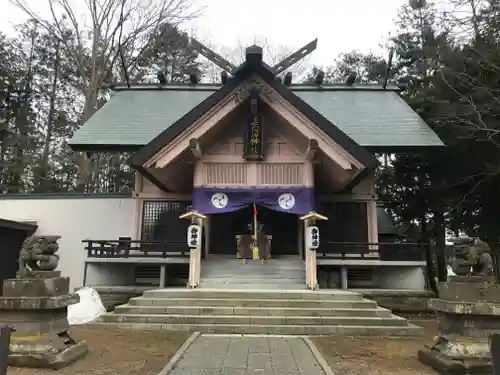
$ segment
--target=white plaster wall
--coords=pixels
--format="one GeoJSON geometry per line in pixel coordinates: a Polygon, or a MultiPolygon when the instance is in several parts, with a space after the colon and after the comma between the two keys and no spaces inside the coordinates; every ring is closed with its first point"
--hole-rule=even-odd
{"type": "Polygon", "coordinates": [[[134,285],[135,281],[134,272],[135,264],[92,263],[88,263],[87,267],[86,286],[94,287],[97,286],[129,286],[134,285]]]}
{"type": "Polygon", "coordinates": [[[382,289],[393,289],[426,291],[425,270],[423,266],[419,266],[407,267],[409,266],[391,267],[387,266],[385,267],[379,267],[376,271],[376,275],[378,279],[379,287],[382,289]]]}
{"type": "Polygon", "coordinates": [[[116,240],[121,236],[134,237],[135,230],[135,203],[133,198],[115,197],[88,197],[82,198],[76,197],[67,198],[63,196],[54,198],[44,197],[45,198],[11,199],[4,197],[0,200],[0,218],[21,221],[34,221],[38,223],[37,235],[61,235],[59,253],[60,258],[59,267],[63,275],[71,278],[70,285],[71,289],[82,286],[83,280],[84,261],[86,257],[86,252],[81,241],[85,239],[106,240],[116,240]]]}

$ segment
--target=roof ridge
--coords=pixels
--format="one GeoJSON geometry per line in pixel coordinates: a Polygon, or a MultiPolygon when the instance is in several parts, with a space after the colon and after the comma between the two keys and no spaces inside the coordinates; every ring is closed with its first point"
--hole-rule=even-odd
{"type": "MultiPolygon", "coordinates": [[[[203,83],[201,84],[169,84],[165,85],[149,84],[138,84],[129,86],[125,85],[117,85],[106,87],[116,92],[121,91],[216,91],[222,88],[224,85],[216,84],[203,83]]],[[[293,84],[288,87],[290,91],[312,91],[316,92],[331,91],[354,91],[383,92],[399,92],[403,90],[396,86],[389,86],[385,88],[378,84],[365,84],[353,86],[348,86],[340,84],[331,84],[318,86],[307,84],[293,84]]]]}

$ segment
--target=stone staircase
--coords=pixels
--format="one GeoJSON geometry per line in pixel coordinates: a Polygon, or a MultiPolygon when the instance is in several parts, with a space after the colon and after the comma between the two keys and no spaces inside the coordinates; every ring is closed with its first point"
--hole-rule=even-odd
{"type": "Polygon", "coordinates": [[[294,290],[279,290],[195,289],[183,289],[161,289],[146,291],[143,296],[130,299],[128,304],[117,307],[114,312],[103,315],[98,322],[90,326],[129,329],[145,329],[198,331],[210,333],[267,334],[304,335],[336,334],[357,335],[421,335],[421,329],[409,323],[406,319],[393,315],[390,310],[381,308],[373,301],[364,299],[360,294],[340,290],[320,291],[294,290]]]}
{"type": "Polygon", "coordinates": [[[305,273],[303,261],[297,256],[284,256],[274,259],[267,259],[264,264],[257,260],[248,260],[245,264],[241,260],[234,257],[211,255],[202,265],[201,281],[200,285],[202,288],[221,289],[275,289],[279,290],[288,289],[305,289],[305,273]]]}
{"type": "Polygon", "coordinates": [[[379,307],[376,302],[365,299],[361,294],[340,290],[330,290],[312,291],[306,290],[303,262],[295,256],[268,260],[264,265],[259,261],[249,261],[245,264],[234,258],[212,256],[202,263],[202,274],[200,288],[195,289],[175,288],[148,290],[142,296],[130,299],[127,304],[116,307],[114,312],[105,314],[93,326],[102,327],[196,331],[212,333],[266,334],[314,335],[325,334],[370,335],[412,335],[421,334],[421,329],[409,323],[406,319],[393,315],[390,310],[379,307]]]}
{"type": "Polygon", "coordinates": [[[422,333],[422,329],[411,324],[405,319],[392,314],[390,310],[379,307],[375,301],[364,299],[361,294],[340,290],[309,291],[305,289],[304,272],[301,261],[296,259],[271,259],[265,265],[257,261],[249,261],[246,265],[235,259],[227,259],[215,264],[208,260],[202,264],[203,273],[200,289],[175,288],[148,290],[141,297],[131,298],[127,304],[115,308],[114,312],[105,314],[91,326],[101,327],[195,331],[211,333],[305,335],[341,334],[352,335],[417,335],[422,333]]]}

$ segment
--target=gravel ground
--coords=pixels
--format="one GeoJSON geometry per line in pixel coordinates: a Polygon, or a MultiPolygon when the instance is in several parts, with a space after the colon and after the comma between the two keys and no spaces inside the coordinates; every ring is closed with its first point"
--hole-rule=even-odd
{"type": "Polygon", "coordinates": [[[330,336],[312,339],[325,358],[334,372],[339,375],[437,375],[434,370],[421,364],[417,359],[417,352],[425,344],[431,344],[436,333],[436,323],[431,321],[423,323],[418,321],[418,325],[425,327],[425,334],[421,337],[386,338],[380,337],[352,337],[330,336]]]}
{"type": "Polygon", "coordinates": [[[189,333],[177,332],[131,331],[106,329],[102,330],[83,328],[73,328],[72,331],[76,339],[86,340],[89,346],[89,352],[86,357],[70,366],[56,372],[48,370],[17,368],[9,367],[8,374],[29,375],[107,375],[156,375],[167,363],[188,337],[189,333]]]}
{"type": "MultiPolygon", "coordinates": [[[[75,338],[87,340],[90,350],[88,356],[69,367],[57,371],[16,368],[9,368],[8,374],[33,375],[155,375],[163,368],[190,334],[180,332],[130,331],[105,329],[101,330],[82,328],[73,328],[75,338]]],[[[419,321],[418,324],[425,328],[425,334],[421,337],[388,338],[378,337],[363,337],[329,336],[313,339],[334,372],[339,375],[437,375],[434,371],[418,362],[416,355],[418,350],[425,344],[431,343],[436,333],[436,323],[419,321]]]]}

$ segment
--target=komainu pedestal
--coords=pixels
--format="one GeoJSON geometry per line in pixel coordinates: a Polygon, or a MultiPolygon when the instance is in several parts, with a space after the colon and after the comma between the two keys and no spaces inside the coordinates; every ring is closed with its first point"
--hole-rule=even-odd
{"type": "Polygon", "coordinates": [[[20,269],[15,279],[6,279],[3,283],[3,294],[0,298],[0,323],[16,327],[11,337],[9,356],[9,365],[14,366],[59,369],[81,358],[87,354],[88,349],[85,341],[76,342],[70,335],[70,329],[67,319],[67,306],[79,302],[79,295],[69,293],[69,278],[60,276],[60,271],[53,271],[57,266],[57,236],[44,237],[34,236],[25,241],[20,257],[19,264],[20,269]],[[46,244],[52,245],[46,251],[46,244]]]}
{"type": "Polygon", "coordinates": [[[438,316],[438,336],[432,345],[424,347],[418,354],[419,360],[444,374],[492,374],[489,337],[495,333],[500,333],[500,285],[491,282],[483,276],[453,276],[449,282],[437,284],[440,298],[430,300],[430,307],[436,311],[438,316]]]}

